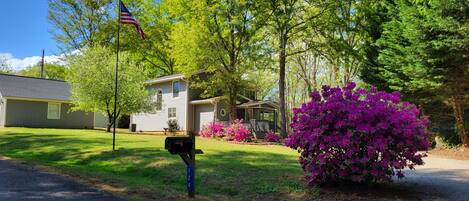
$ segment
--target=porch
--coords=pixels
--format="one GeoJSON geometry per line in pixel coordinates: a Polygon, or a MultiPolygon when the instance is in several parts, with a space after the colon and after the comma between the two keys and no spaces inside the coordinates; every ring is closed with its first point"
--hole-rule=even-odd
{"type": "MultiPolygon", "coordinates": [[[[272,101],[251,101],[244,103],[237,106],[237,119],[244,119],[244,126],[251,130],[256,137],[263,138],[268,131],[271,130],[275,132],[277,131],[277,125],[278,104],[272,101]]],[[[222,121],[227,125],[229,121],[222,121]]]]}

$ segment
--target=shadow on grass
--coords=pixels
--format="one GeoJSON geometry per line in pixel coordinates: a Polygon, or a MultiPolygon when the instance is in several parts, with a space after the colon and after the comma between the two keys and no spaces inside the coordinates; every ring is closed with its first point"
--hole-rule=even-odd
{"type": "MultiPolygon", "coordinates": [[[[140,148],[121,148],[115,151],[102,151],[110,145],[108,139],[102,138],[81,138],[73,136],[26,133],[10,133],[0,135],[0,155],[5,155],[17,158],[29,160],[58,167],[74,174],[82,175],[96,179],[101,182],[127,188],[129,193],[142,194],[149,199],[178,199],[186,196],[185,181],[186,168],[184,164],[178,155],[171,155],[160,146],[150,147],[152,141],[140,148]]],[[[208,151],[205,155],[197,155],[197,174],[196,178],[197,192],[200,196],[212,200],[231,200],[235,199],[248,200],[281,200],[290,199],[289,194],[306,192],[307,188],[301,182],[301,171],[295,157],[288,155],[265,152],[250,152],[239,150],[232,151],[208,151]]],[[[133,142],[128,137],[125,142],[133,142]]],[[[121,145],[125,141],[121,139],[121,145]]]]}
{"type": "MultiPolygon", "coordinates": [[[[0,154],[12,157],[54,166],[74,175],[85,177],[97,182],[125,188],[128,194],[141,196],[150,200],[180,200],[186,197],[185,180],[186,169],[184,164],[178,155],[170,155],[162,146],[161,137],[156,138],[135,139],[130,136],[118,139],[121,145],[135,148],[121,148],[115,151],[106,151],[109,147],[109,136],[99,135],[88,135],[82,138],[80,132],[74,133],[72,129],[66,134],[36,134],[32,131],[24,132],[12,132],[0,134],[0,154]]],[[[245,151],[240,147],[235,146],[229,149],[217,148],[208,149],[204,155],[197,155],[197,170],[196,183],[198,196],[203,200],[418,200],[416,193],[422,193],[418,187],[401,183],[370,185],[353,185],[326,187],[319,189],[305,186],[302,180],[303,173],[295,156],[269,151],[245,151]]],[[[220,146],[233,146],[233,145],[220,142],[220,146]]]]}

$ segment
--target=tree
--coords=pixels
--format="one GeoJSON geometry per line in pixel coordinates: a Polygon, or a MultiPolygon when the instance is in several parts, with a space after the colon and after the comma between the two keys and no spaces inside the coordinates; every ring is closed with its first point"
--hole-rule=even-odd
{"type": "MultiPolygon", "coordinates": [[[[46,63],[45,65],[44,63],[44,78],[49,79],[61,80],[65,80],[66,74],[68,69],[65,66],[57,64],[50,64],[46,63]]],[[[30,66],[25,69],[19,71],[18,74],[23,76],[34,77],[40,77],[40,72],[41,68],[39,62],[39,64],[32,66],[30,66]]]]}
{"type": "Polygon", "coordinates": [[[9,64],[7,58],[4,58],[6,57],[0,55],[0,73],[6,74],[10,74],[14,73],[14,71],[9,64]]]}
{"type": "MultiPolygon", "coordinates": [[[[67,79],[71,86],[73,109],[91,112],[98,112],[107,115],[109,121],[107,127],[108,133],[113,124],[114,93],[115,67],[115,52],[109,48],[98,46],[86,49],[83,54],[67,57],[70,64],[70,70],[67,79]]],[[[144,86],[144,82],[146,78],[145,74],[142,68],[133,61],[127,52],[121,52],[120,56],[118,93],[116,117],[123,115],[128,115],[138,112],[151,110],[153,104],[147,91],[144,86]]]]}
{"type": "Polygon", "coordinates": [[[382,80],[383,77],[375,76],[379,74],[379,70],[382,66],[378,60],[378,57],[380,52],[380,48],[376,42],[381,38],[384,30],[384,25],[388,22],[392,20],[395,16],[398,9],[394,0],[388,0],[384,1],[374,1],[376,2],[363,7],[362,11],[366,20],[360,26],[366,33],[366,35],[363,46],[364,46],[364,61],[361,66],[360,71],[360,79],[367,83],[371,83],[380,90],[392,91],[387,84],[386,80],[382,80]]]}
{"type": "Polygon", "coordinates": [[[382,49],[378,59],[383,66],[376,76],[380,80],[386,80],[386,84],[392,89],[402,89],[406,95],[413,96],[414,100],[425,104],[428,98],[442,98],[452,107],[458,135],[465,146],[469,148],[469,138],[464,113],[468,98],[469,86],[469,62],[467,58],[469,53],[469,31],[469,2],[462,0],[451,0],[447,1],[439,0],[418,1],[412,2],[403,0],[398,2],[398,11],[395,18],[384,25],[384,34],[378,41],[378,45],[382,49]]]}
{"type": "Polygon", "coordinates": [[[263,69],[256,69],[250,71],[245,75],[247,75],[247,79],[246,81],[250,84],[249,88],[253,90],[256,94],[256,99],[261,100],[269,99],[273,88],[274,88],[277,83],[276,82],[276,76],[271,70],[263,69]]]}
{"type": "Polygon", "coordinates": [[[66,51],[77,50],[87,46],[92,46],[98,44],[108,44],[114,38],[116,22],[110,14],[113,12],[113,0],[49,0],[48,7],[49,5],[48,17],[49,21],[53,26],[54,28],[52,32],[55,40],[59,43],[62,49],[66,51]]]}
{"type": "Polygon", "coordinates": [[[183,72],[190,75],[202,71],[210,75],[208,80],[201,79],[194,83],[199,83],[197,87],[203,88],[207,94],[214,95],[220,92],[227,98],[230,111],[230,121],[236,120],[236,104],[237,96],[241,90],[246,87],[246,82],[243,77],[249,70],[254,68],[251,61],[255,60],[260,57],[262,44],[259,37],[256,33],[262,26],[265,21],[261,12],[262,6],[260,6],[254,1],[230,0],[232,1],[204,1],[200,0],[196,1],[175,0],[170,2],[171,15],[177,17],[172,36],[173,57],[179,69],[183,72]]]}
{"type": "Polygon", "coordinates": [[[297,72],[299,76],[304,82],[307,88],[307,94],[310,94],[313,90],[317,90],[318,86],[319,62],[320,64],[321,57],[314,53],[308,52],[308,53],[296,55],[295,56],[293,60],[297,67],[297,72]]]}
{"type": "Polygon", "coordinates": [[[374,4],[380,4],[373,0],[344,0],[342,1],[335,1],[330,4],[332,9],[327,10],[326,14],[321,17],[323,27],[314,29],[320,38],[319,40],[320,48],[318,48],[317,52],[324,57],[327,61],[331,70],[332,80],[334,85],[344,86],[353,81],[356,81],[361,66],[364,61],[365,53],[364,53],[366,34],[365,27],[367,27],[367,19],[364,11],[374,4]]]}
{"type": "MultiPolygon", "coordinates": [[[[175,22],[174,18],[169,15],[166,1],[160,2],[149,0],[142,0],[144,1],[134,3],[127,1],[129,9],[132,9],[132,13],[136,16],[138,20],[145,32],[145,40],[136,44],[132,41],[138,40],[139,35],[131,33],[127,35],[130,37],[121,38],[121,48],[128,51],[139,61],[143,64],[152,76],[157,76],[170,75],[178,72],[176,68],[175,59],[171,57],[172,48],[170,38],[172,29],[175,22]]],[[[135,31],[130,28],[129,31],[135,31]]]]}
{"type": "Polygon", "coordinates": [[[315,20],[321,16],[328,7],[320,1],[314,1],[294,0],[290,1],[276,0],[270,0],[268,5],[272,13],[270,20],[270,31],[276,38],[273,44],[277,46],[276,51],[278,56],[279,72],[279,92],[280,114],[280,119],[281,133],[284,138],[287,134],[287,111],[285,95],[285,89],[286,67],[287,57],[307,51],[313,47],[310,45],[302,46],[305,48],[299,50],[289,45],[292,39],[301,38],[300,40],[305,40],[306,38],[298,37],[306,33],[305,32],[316,22],[315,20]]]}

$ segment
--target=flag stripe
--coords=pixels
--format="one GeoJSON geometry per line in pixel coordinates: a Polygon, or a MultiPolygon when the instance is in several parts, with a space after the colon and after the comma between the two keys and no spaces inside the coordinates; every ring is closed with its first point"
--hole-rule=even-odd
{"type": "Polygon", "coordinates": [[[132,24],[135,26],[136,30],[139,34],[142,39],[146,38],[145,37],[143,30],[138,22],[132,15],[128,10],[125,5],[121,2],[120,3],[120,10],[119,23],[124,24],[132,24]]]}

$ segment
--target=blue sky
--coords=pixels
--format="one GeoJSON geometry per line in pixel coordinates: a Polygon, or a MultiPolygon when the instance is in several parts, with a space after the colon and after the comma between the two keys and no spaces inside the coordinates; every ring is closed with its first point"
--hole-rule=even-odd
{"type": "Polygon", "coordinates": [[[8,57],[7,58],[15,69],[19,69],[24,68],[25,65],[36,61],[38,56],[40,56],[42,49],[45,49],[47,55],[56,55],[60,53],[57,46],[50,33],[51,26],[47,19],[47,13],[48,9],[47,0],[1,0],[1,6],[0,19],[2,19],[0,34],[0,56],[8,57]]]}

